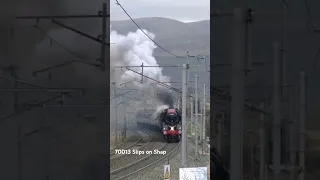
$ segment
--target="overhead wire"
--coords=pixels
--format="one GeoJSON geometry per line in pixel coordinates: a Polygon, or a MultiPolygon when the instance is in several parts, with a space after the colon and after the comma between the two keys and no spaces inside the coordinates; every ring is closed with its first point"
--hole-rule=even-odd
{"type": "MultiPolygon", "coordinates": [[[[67,51],[70,54],[82,60],[84,60],[86,59],[69,49],[61,43],[53,38],[40,27],[39,24],[37,24],[33,26],[46,37],[50,40],[50,43],[53,42],[63,49],[67,51]]],[[[1,121],[3,121],[8,119],[14,116],[21,114],[30,110],[31,110],[36,107],[40,107],[44,104],[48,102],[61,97],[63,95],[59,95],[50,98],[42,102],[40,102],[32,106],[29,106],[25,108],[20,110],[20,111],[13,113],[5,117],[2,117],[0,120],[1,121]]],[[[45,88],[45,87],[38,85],[36,85],[21,81],[21,83],[22,83],[34,86],[41,88],[45,88]]]]}
{"type": "Polygon", "coordinates": [[[176,57],[177,58],[183,58],[187,56],[179,56],[175,54],[172,53],[164,48],[156,42],[141,28],[134,20],[130,15],[119,2],[118,0],[115,0],[117,5],[119,6],[130,19],[138,28],[143,34],[147,37],[156,45],[161,49],[171,55],[176,57]]]}
{"type": "MultiPolygon", "coordinates": [[[[121,68],[121,72],[122,70],[123,72],[126,76],[128,76],[134,80],[128,81],[131,82],[135,82],[142,83],[140,81],[136,80],[138,78],[131,76],[133,75],[130,75],[125,71],[121,68]]],[[[109,100],[111,100],[119,97],[121,96],[116,96],[118,97],[115,97],[109,100]]],[[[150,84],[146,84],[150,86],[152,85],[150,84]]],[[[156,96],[152,95],[150,96],[154,97],[156,96]]]]}
{"type": "MultiPolygon", "coordinates": [[[[119,5],[119,6],[130,19],[138,28],[141,32],[155,44],[161,49],[166,52],[178,58],[187,58],[187,56],[179,56],[172,53],[164,48],[156,42],[141,28],[130,15],[120,3],[118,0],[115,0],[117,5],[119,5]]],[[[198,57],[196,57],[197,60],[200,65],[200,63],[198,57]]],[[[206,66],[207,64],[206,57],[205,56],[205,60],[206,66]]],[[[207,65],[206,68],[205,66],[207,72],[211,72],[207,70],[207,65]]]]}
{"type": "MultiPolygon", "coordinates": [[[[161,49],[168,53],[169,54],[170,54],[178,58],[182,58],[185,57],[186,59],[186,56],[178,56],[172,53],[165,49],[156,42],[145,32],[144,31],[133,19],[129,14],[123,7],[119,2],[120,1],[116,0],[116,4],[119,5],[119,6],[130,19],[138,28],[140,31],[161,49]]],[[[172,90],[176,91],[176,92],[180,93],[182,92],[178,89],[171,87],[173,86],[158,84],[172,90]]],[[[154,80],[151,78],[146,76],[127,68],[129,70],[141,75],[145,77],[154,80]]],[[[214,92],[221,92],[221,90],[217,89],[215,89],[214,92]]],[[[223,96],[225,96],[225,92],[223,92],[223,96]]],[[[254,108],[252,107],[246,106],[249,108],[254,108]]],[[[216,94],[219,96],[220,94],[221,93],[216,94]]]]}
{"type": "MultiPolygon", "coordinates": [[[[101,65],[99,64],[93,63],[88,61],[87,59],[80,55],[68,48],[57,40],[55,39],[46,32],[37,24],[34,27],[38,30],[46,37],[50,40],[50,43],[53,42],[61,48],[63,49],[71,55],[72,55],[80,60],[71,60],[64,63],[58,64],[59,65],[54,65],[50,67],[45,68],[39,71],[40,72],[46,71],[51,69],[60,67],[74,63],[80,63],[96,67],[98,67],[101,65]]],[[[39,72],[37,71],[36,71],[37,73],[39,72]]]]}
{"type": "Polygon", "coordinates": [[[6,116],[1,118],[0,121],[1,122],[13,117],[19,115],[23,113],[31,110],[37,107],[43,107],[41,106],[49,102],[62,97],[64,95],[57,95],[37,103],[32,105],[27,106],[27,107],[16,112],[14,112],[6,116]]]}
{"type": "MultiPolygon", "coordinates": [[[[88,60],[82,56],[73,51],[63,44],[48,34],[45,30],[40,27],[38,23],[37,24],[33,26],[44,36],[48,38],[50,40],[50,44],[55,43],[56,45],[64,50],[71,55],[75,57],[80,60],[72,60],[67,62],[60,65],[52,66],[55,67],[60,67],[64,65],[65,64],[70,64],[74,62],[77,62],[93,66],[97,66],[95,64],[88,62],[88,60]]],[[[22,110],[15,114],[11,114],[1,119],[0,120],[1,121],[5,120],[15,115],[17,115],[32,109],[36,107],[42,106],[43,104],[48,102],[54,99],[61,97],[61,94],[60,96],[54,97],[42,102],[32,106],[28,106],[27,108],[22,110]]],[[[40,131],[37,129],[25,135],[27,136],[31,135],[40,131]]],[[[79,123],[67,129],[65,129],[65,131],[74,128],[79,125],[79,123]]],[[[49,69],[53,68],[51,67],[47,68],[49,69]]]]}
{"type": "MultiPolygon", "coordinates": [[[[163,87],[174,91],[174,92],[181,93],[181,90],[178,89],[165,83],[163,83],[147,76],[145,75],[143,75],[143,74],[128,68],[125,69],[129,69],[128,70],[140,75],[145,77],[146,78],[156,82],[156,85],[159,85],[163,87]]],[[[133,80],[133,81],[141,83],[142,82],[137,81],[136,78],[137,77],[134,77],[128,74],[122,69],[121,69],[124,73],[126,75],[132,78],[133,80]]],[[[150,84],[146,84],[150,86],[152,85],[150,84]]]]}
{"type": "Polygon", "coordinates": [[[168,85],[165,83],[163,83],[159,81],[145,75],[143,75],[143,74],[128,68],[127,69],[142,76],[153,81],[157,82],[157,85],[159,85],[167,88],[179,93],[181,93],[181,91],[179,89],[175,88],[172,86],[168,85]]]}
{"type": "MultiPolygon", "coordinates": [[[[308,32],[315,33],[317,31],[317,27],[316,29],[315,24],[311,14],[311,12],[308,0],[304,0],[304,2],[306,10],[307,16],[307,20],[306,20],[308,32]]],[[[315,74],[318,61],[319,61],[320,49],[320,44],[316,53],[316,55],[311,67],[311,73],[309,74],[313,75],[315,74]]]]}
{"type": "MultiPolygon", "coordinates": [[[[187,58],[187,56],[179,56],[175,54],[172,53],[164,48],[156,42],[140,27],[130,15],[120,3],[118,0],[115,0],[117,5],[118,5],[129,18],[137,27],[140,31],[156,45],[161,49],[171,55],[177,58],[187,58]]],[[[173,87],[166,84],[156,83],[159,85],[164,87],[175,91],[176,92],[180,93],[182,92],[178,89],[173,87]]],[[[205,60],[206,68],[205,66],[205,71],[209,72],[211,71],[207,70],[207,62],[206,58],[204,58],[205,60]]],[[[198,57],[196,57],[197,60],[200,65],[200,63],[198,57]]],[[[152,78],[145,76],[145,77],[153,80],[152,78]]],[[[132,69],[131,71],[133,71],[132,69]]]]}
{"type": "Polygon", "coordinates": [[[308,0],[304,0],[305,8],[306,8],[307,18],[307,27],[309,32],[313,30],[315,28],[313,23],[313,19],[312,18],[310,9],[309,5],[308,0]],[[311,24],[311,28],[310,26],[311,24]]]}
{"type": "MultiPolygon", "coordinates": [[[[176,88],[165,83],[161,82],[149,77],[144,75],[141,73],[139,73],[131,69],[127,68],[125,69],[129,69],[128,70],[143,76],[147,78],[148,79],[152,80],[156,82],[156,85],[160,85],[161,86],[175,91],[179,93],[181,91],[176,88]]],[[[133,75],[126,74],[128,73],[121,68],[121,72],[122,70],[124,74],[132,78],[133,80],[133,81],[141,83],[140,81],[136,80],[136,77],[131,76],[133,75]]],[[[146,84],[150,86],[152,85],[150,84],[146,84]]]]}
{"type": "Polygon", "coordinates": [[[57,40],[55,39],[46,32],[38,25],[36,25],[35,28],[39,31],[46,37],[51,41],[53,42],[61,48],[68,52],[70,54],[77,58],[81,59],[82,60],[86,60],[85,58],[73,51],[68,48],[57,40]]]}

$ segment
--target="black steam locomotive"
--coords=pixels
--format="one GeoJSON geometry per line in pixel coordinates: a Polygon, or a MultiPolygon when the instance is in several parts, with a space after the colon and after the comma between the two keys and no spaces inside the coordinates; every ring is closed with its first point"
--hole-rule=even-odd
{"type": "Polygon", "coordinates": [[[165,109],[160,115],[159,118],[159,122],[161,130],[161,132],[164,136],[164,140],[165,139],[168,141],[174,140],[176,141],[180,141],[182,130],[182,118],[180,112],[175,108],[167,108],[169,109],[165,109]]]}

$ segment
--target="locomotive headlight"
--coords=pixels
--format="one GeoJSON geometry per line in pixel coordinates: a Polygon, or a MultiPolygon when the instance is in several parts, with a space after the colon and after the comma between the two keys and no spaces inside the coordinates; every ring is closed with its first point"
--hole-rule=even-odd
{"type": "Polygon", "coordinates": [[[174,130],[174,126],[170,126],[170,130],[174,130]]]}

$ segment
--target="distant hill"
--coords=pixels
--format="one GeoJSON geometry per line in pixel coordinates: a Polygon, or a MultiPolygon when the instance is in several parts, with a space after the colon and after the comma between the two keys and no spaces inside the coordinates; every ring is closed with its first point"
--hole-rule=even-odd
{"type": "MultiPolygon", "coordinates": [[[[135,19],[135,22],[142,28],[155,34],[155,41],[164,48],[173,53],[180,55],[184,55],[188,51],[193,54],[210,55],[210,21],[208,20],[188,23],[181,22],[176,20],[165,18],[153,17],[148,18],[143,18],[135,19]]],[[[137,30],[137,26],[130,20],[123,21],[111,21],[112,30],[116,30],[119,34],[126,34],[137,30]]],[[[168,54],[157,47],[155,55],[160,56],[167,56],[168,54]]]]}

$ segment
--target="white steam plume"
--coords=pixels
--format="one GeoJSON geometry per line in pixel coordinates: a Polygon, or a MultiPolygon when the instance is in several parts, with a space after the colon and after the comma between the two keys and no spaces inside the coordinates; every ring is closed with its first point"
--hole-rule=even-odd
{"type": "Polygon", "coordinates": [[[152,116],[152,119],[156,120],[157,119],[158,119],[160,115],[165,109],[169,108],[169,106],[165,105],[161,105],[163,106],[158,106],[156,110],[152,116]]]}
{"type": "MultiPolygon", "coordinates": [[[[111,30],[110,38],[110,42],[112,42],[110,49],[110,65],[112,70],[116,66],[142,66],[142,62],[144,66],[159,66],[153,54],[154,49],[155,50],[156,46],[144,33],[139,30],[135,32],[131,32],[126,35],[127,36],[119,34],[115,31],[111,30]]],[[[145,77],[142,85],[140,82],[142,76],[123,67],[121,71],[118,67],[115,72],[111,72],[111,77],[113,82],[117,82],[117,84],[128,82],[135,80],[133,83],[135,87],[139,88],[141,90],[150,90],[150,85],[157,83],[145,77]]],[[[161,82],[169,82],[171,77],[164,76],[162,73],[162,67],[146,67],[142,70],[144,75],[161,82]]],[[[152,93],[156,92],[158,94],[157,99],[166,105],[172,106],[173,104],[172,92],[165,88],[161,86],[156,86],[152,93]]],[[[128,67],[137,72],[141,73],[142,69],[141,67],[128,67]]],[[[154,39],[155,35],[145,30],[142,31],[146,32],[150,37],[154,39]]],[[[169,85],[171,84],[165,83],[169,85]]]]}

